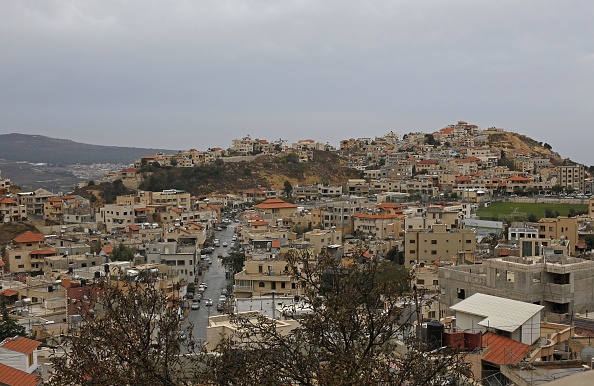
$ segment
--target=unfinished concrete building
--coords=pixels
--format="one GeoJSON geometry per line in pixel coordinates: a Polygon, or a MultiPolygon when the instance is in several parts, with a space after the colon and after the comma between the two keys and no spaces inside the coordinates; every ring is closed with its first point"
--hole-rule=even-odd
{"type": "Polygon", "coordinates": [[[540,305],[544,306],[545,315],[552,321],[557,321],[570,314],[594,309],[594,262],[587,260],[546,252],[542,256],[526,257],[505,257],[486,260],[482,265],[471,265],[444,267],[439,269],[439,283],[442,296],[441,300],[445,306],[449,307],[476,293],[482,293],[540,305]]]}

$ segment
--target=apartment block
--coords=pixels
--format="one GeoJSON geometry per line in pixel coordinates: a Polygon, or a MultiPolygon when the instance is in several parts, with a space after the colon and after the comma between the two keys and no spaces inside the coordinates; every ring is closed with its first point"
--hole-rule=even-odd
{"type": "Polygon", "coordinates": [[[578,218],[562,217],[555,218],[541,218],[538,222],[539,239],[568,240],[570,248],[570,254],[575,256],[576,246],[578,239],[578,218]]]}
{"type": "Polygon", "coordinates": [[[56,250],[45,244],[45,237],[44,235],[28,231],[16,237],[7,245],[5,254],[8,264],[10,272],[16,274],[20,274],[43,270],[46,256],[56,255],[56,250]]]}
{"type": "Polygon", "coordinates": [[[569,166],[556,166],[557,178],[557,183],[565,188],[571,188],[580,193],[584,193],[585,189],[585,170],[583,165],[573,165],[569,166]]]}
{"type": "Polygon", "coordinates": [[[265,261],[254,260],[245,262],[243,271],[234,275],[234,293],[237,298],[242,298],[264,296],[270,295],[274,292],[278,296],[292,296],[297,294],[298,284],[293,277],[293,272],[289,272],[289,267],[287,262],[283,260],[269,260],[265,261]]]}
{"type": "Polygon", "coordinates": [[[546,249],[542,256],[522,257],[507,257],[488,259],[480,265],[470,265],[443,267],[439,269],[439,282],[442,295],[442,302],[449,307],[477,293],[482,293],[545,306],[544,310],[553,318],[584,311],[591,309],[594,302],[594,262],[587,260],[565,256],[546,249]]]}
{"type": "Polygon", "coordinates": [[[465,229],[457,230],[448,229],[445,224],[433,224],[430,229],[412,230],[406,230],[404,246],[405,258],[405,266],[409,269],[412,265],[421,263],[428,264],[434,261],[444,261],[464,263],[465,262],[474,262],[476,247],[476,234],[474,231],[465,229]]]}

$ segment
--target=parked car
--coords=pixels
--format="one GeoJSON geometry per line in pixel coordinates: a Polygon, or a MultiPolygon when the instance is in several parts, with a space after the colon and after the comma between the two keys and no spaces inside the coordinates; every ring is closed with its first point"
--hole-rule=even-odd
{"type": "Polygon", "coordinates": [[[227,242],[223,242],[223,247],[227,247],[228,245],[228,243],[227,242]]]}
{"type": "Polygon", "coordinates": [[[196,310],[200,309],[200,303],[198,302],[194,302],[193,304],[192,302],[191,308],[192,310],[196,310]]]}
{"type": "Polygon", "coordinates": [[[222,302],[218,302],[217,306],[217,310],[219,311],[223,311],[224,307],[224,303],[222,302]]]}
{"type": "Polygon", "coordinates": [[[193,301],[198,302],[202,299],[203,295],[199,293],[200,294],[195,294],[193,298],[193,301]]]}

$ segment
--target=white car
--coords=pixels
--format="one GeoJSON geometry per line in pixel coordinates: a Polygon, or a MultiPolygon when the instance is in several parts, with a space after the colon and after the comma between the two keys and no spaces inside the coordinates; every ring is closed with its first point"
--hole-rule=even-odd
{"type": "Polygon", "coordinates": [[[213,303],[212,299],[205,299],[205,306],[212,306],[213,304],[213,303]]]}
{"type": "Polygon", "coordinates": [[[194,302],[191,306],[192,311],[193,310],[197,310],[200,309],[200,303],[198,302],[194,302]]]}
{"type": "Polygon", "coordinates": [[[228,243],[227,242],[223,242],[223,247],[227,247],[228,245],[228,243]]]}

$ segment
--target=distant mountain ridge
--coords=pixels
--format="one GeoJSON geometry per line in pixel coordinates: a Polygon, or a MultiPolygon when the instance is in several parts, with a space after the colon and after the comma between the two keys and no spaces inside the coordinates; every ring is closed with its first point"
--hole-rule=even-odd
{"type": "Polygon", "coordinates": [[[177,150],[108,146],[86,144],[64,139],[60,139],[37,135],[12,133],[10,134],[0,134],[0,159],[11,161],[26,161],[36,163],[65,164],[82,164],[107,163],[130,164],[143,156],[159,152],[176,153],[177,150]]]}

